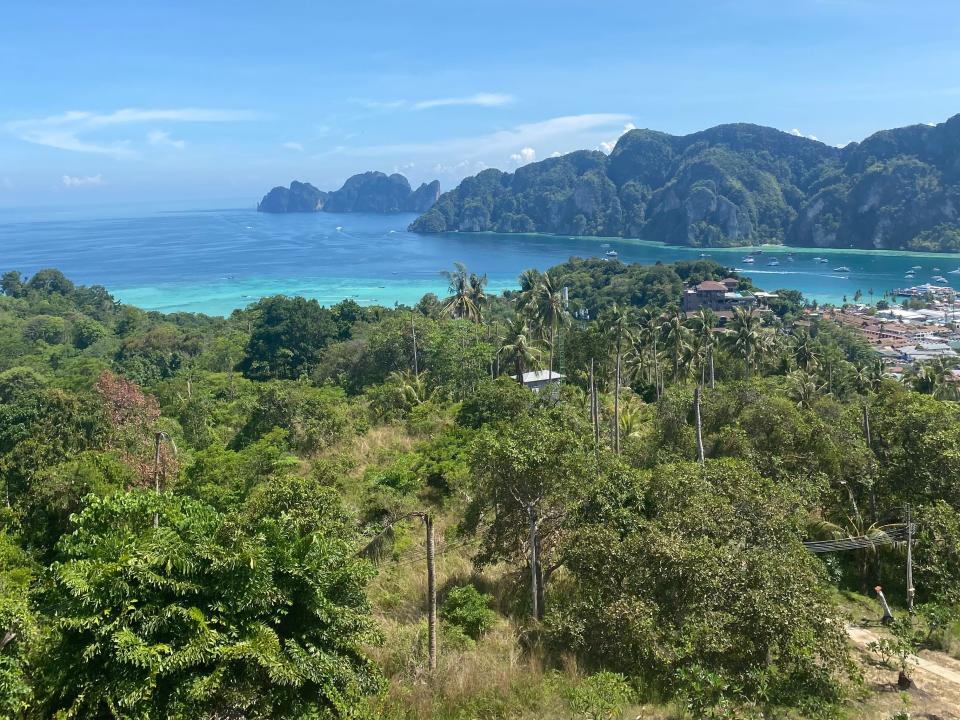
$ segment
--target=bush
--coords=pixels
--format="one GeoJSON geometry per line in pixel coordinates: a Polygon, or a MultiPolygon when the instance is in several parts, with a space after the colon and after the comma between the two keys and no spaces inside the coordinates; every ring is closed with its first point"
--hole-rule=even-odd
{"type": "Polygon", "coordinates": [[[59,344],[63,342],[65,336],[66,324],[62,317],[53,316],[39,315],[30,320],[24,329],[23,333],[25,338],[32,341],[41,341],[51,344],[59,344]]]}
{"type": "Polygon", "coordinates": [[[458,627],[469,637],[475,640],[491,629],[496,618],[496,613],[489,607],[493,599],[491,595],[481,593],[472,585],[466,585],[452,589],[443,603],[441,613],[443,620],[451,625],[458,627]]]}
{"type": "Polygon", "coordinates": [[[623,675],[605,671],[588,676],[571,692],[570,701],[571,708],[578,716],[583,716],[591,720],[615,720],[621,717],[625,708],[633,699],[635,693],[623,675]]]}

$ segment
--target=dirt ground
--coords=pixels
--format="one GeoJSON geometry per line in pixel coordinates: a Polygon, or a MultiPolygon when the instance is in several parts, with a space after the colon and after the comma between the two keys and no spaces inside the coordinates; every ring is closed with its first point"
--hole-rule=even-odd
{"type": "Polygon", "coordinates": [[[847,625],[847,631],[852,643],[856,648],[868,687],[877,694],[867,703],[863,720],[886,720],[899,711],[906,710],[912,719],[921,718],[932,720],[960,720],[960,662],[942,653],[924,650],[914,660],[911,676],[914,681],[914,687],[904,693],[900,692],[897,685],[897,671],[880,663],[876,655],[866,650],[867,644],[878,639],[878,629],[847,625]]]}

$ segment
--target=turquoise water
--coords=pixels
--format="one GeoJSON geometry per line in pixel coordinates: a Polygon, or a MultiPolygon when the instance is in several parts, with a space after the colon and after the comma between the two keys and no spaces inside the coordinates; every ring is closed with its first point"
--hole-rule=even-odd
{"type": "MultiPolygon", "coordinates": [[[[654,263],[699,258],[701,250],[635,240],[560,237],[536,235],[454,234],[420,236],[404,230],[414,215],[307,214],[269,215],[246,209],[165,212],[144,208],[74,212],[0,210],[0,271],[16,269],[29,274],[43,267],[58,267],[78,283],[104,285],[121,300],[150,310],[195,311],[224,315],[263,296],[277,293],[305,295],[328,305],[349,297],[363,304],[414,304],[425,292],[443,293],[447,287],[440,273],[460,260],[472,271],[487,274],[492,292],[514,287],[519,273],[526,268],[546,268],[574,257],[602,256],[611,246],[624,262],[654,263]]],[[[743,263],[747,249],[706,250],[708,257],[743,270],[763,289],[794,288],[821,302],[837,302],[860,289],[866,298],[871,287],[878,299],[886,289],[928,282],[933,274],[941,274],[960,290],[960,274],[948,274],[960,266],[960,255],[795,249],[796,259],[789,261],[786,248],[764,247],[752,266],[743,263]],[[904,279],[905,271],[920,264],[913,282],[904,279]],[[847,266],[851,272],[835,273],[832,268],[847,266]],[[826,264],[814,262],[813,256],[829,258],[826,264]],[[774,257],[781,263],[775,267],[767,264],[774,257]]]]}

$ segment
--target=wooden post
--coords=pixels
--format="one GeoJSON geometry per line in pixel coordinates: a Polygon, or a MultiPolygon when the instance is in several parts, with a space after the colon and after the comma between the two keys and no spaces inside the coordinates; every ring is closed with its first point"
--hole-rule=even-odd
{"type": "Polygon", "coordinates": [[[428,586],[428,633],[429,655],[429,669],[432,671],[436,670],[437,664],[437,603],[436,586],[434,529],[432,517],[429,513],[424,513],[424,519],[426,530],[427,556],[428,586]]]}
{"type": "Polygon", "coordinates": [[[694,410],[696,430],[697,460],[701,463],[705,462],[704,446],[702,436],[701,411],[701,388],[699,385],[695,388],[694,395],[694,410]]]}

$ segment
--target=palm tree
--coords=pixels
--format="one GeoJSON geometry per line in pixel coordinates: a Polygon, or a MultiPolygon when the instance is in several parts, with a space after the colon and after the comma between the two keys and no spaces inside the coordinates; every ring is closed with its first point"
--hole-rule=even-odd
{"type": "Polygon", "coordinates": [[[673,359],[674,369],[674,374],[673,378],[675,382],[679,378],[681,362],[685,354],[690,348],[689,338],[691,333],[684,323],[684,317],[678,309],[674,308],[661,327],[664,343],[669,350],[673,359]]]}
{"type": "Polygon", "coordinates": [[[794,336],[793,355],[798,367],[809,373],[817,369],[820,362],[820,352],[816,344],[806,329],[799,329],[794,336]]]}
{"type": "Polygon", "coordinates": [[[885,376],[885,370],[881,360],[878,358],[871,363],[860,363],[854,366],[854,382],[857,389],[862,395],[872,391],[875,392],[879,389],[882,381],[885,376]]]}
{"type": "Polygon", "coordinates": [[[529,269],[522,272],[519,278],[520,289],[517,294],[516,299],[516,308],[518,312],[527,312],[530,307],[534,303],[535,293],[540,284],[542,274],[539,270],[533,269],[529,269]]]}
{"type": "Polygon", "coordinates": [[[396,386],[405,403],[412,408],[420,405],[432,398],[434,393],[427,387],[424,376],[415,374],[409,370],[391,372],[387,378],[387,382],[396,386]]]}
{"type": "Polygon", "coordinates": [[[738,355],[745,361],[748,378],[755,362],[757,353],[762,344],[762,336],[761,319],[753,307],[745,310],[741,307],[736,307],[730,325],[731,332],[728,336],[728,340],[734,353],[738,355]]]}
{"type": "Polygon", "coordinates": [[[710,388],[715,387],[714,354],[716,334],[717,316],[708,308],[701,308],[691,320],[693,328],[694,336],[697,340],[699,348],[706,357],[706,365],[701,364],[701,385],[705,382],[706,369],[709,368],[710,388]]]}
{"type": "Polygon", "coordinates": [[[811,408],[817,398],[824,390],[825,386],[817,383],[817,378],[804,370],[796,370],[788,375],[788,394],[796,403],[799,408],[806,409],[811,408]]]}
{"type": "Polygon", "coordinates": [[[915,391],[933,396],[938,399],[945,400],[955,400],[960,398],[957,381],[953,373],[953,365],[942,356],[927,362],[914,364],[906,376],[905,379],[915,391]]]}
{"type": "Polygon", "coordinates": [[[639,324],[639,341],[648,352],[650,359],[650,368],[652,372],[652,380],[655,385],[657,399],[659,399],[663,388],[661,364],[662,355],[658,347],[661,325],[661,318],[651,313],[647,308],[640,313],[639,324]]]}
{"type": "Polygon", "coordinates": [[[555,283],[548,272],[541,274],[538,282],[534,287],[532,301],[530,308],[540,326],[545,329],[549,328],[549,348],[550,356],[549,371],[553,373],[556,336],[559,327],[567,322],[568,317],[564,308],[562,290],[556,287],[555,283]]]}
{"type": "Polygon", "coordinates": [[[508,362],[513,362],[518,383],[523,385],[523,375],[525,368],[539,362],[541,355],[539,350],[535,345],[530,335],[528,321],[524,316],[518,313],[509,323],[501,350],[508,362]]]}
{"type": "Polygon", "coordinates": [[[454,271],[446,271],[442,273],[449,283],[448,290],[449,296],[442,301],[440,310],[456,319],[465,319],[475,322],[482,322],[482,306],[486,299],[484,290],[487,280],[486,275],[480,276],[468,272],[463,263],[456,262],[454,271]]]}
{"type": "Polygon", "coordinates": [[[629,309],[620,308],[619,304],[615,304],[606,312],[602,321],[602,325],[613,342],[616,357],[615,372],[614,417],[614,451],[619,454],[620,450],[619,406],[621,379],[621,365],[624,343],[630,341],[631,333],[631,314],[629,309]]]}

